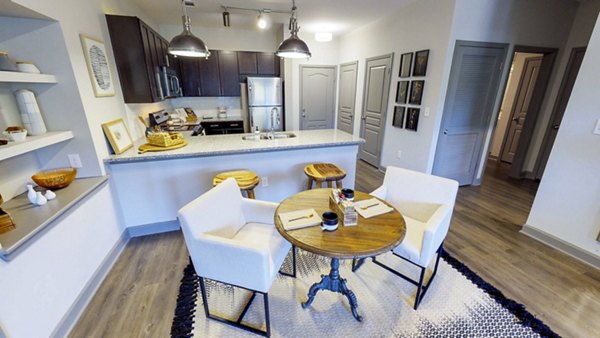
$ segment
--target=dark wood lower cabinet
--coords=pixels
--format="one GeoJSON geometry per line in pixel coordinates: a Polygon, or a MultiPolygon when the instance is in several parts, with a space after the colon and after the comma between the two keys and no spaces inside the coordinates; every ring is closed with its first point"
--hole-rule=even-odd
{"type": "Polygon", "coordinates": [[[244,133],[243,123],[242,119],[238,121],[205,121],[201,122],[202,127],[205,128],[206,135],[234,134],[240,134],[244,133]]]}

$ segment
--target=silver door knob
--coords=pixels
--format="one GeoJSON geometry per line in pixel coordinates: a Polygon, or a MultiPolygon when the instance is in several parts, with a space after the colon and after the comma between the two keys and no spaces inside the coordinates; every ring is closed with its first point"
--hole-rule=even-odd
{"type": "Polygon", "coordinates": [[[553,124],[553,129],[558,130],[559,128],[559,124],[555,124],[554,126],[553,124]]]}
{"type": "Polygon", "coordinates": [[[302,117],[306,117],[306,109],[302,109],[302,117]]]}
{"type": "Polygon", "coordinates": [[[448,134],[448,129],[444,129],[443,134],[446,135],[448,134]]]}

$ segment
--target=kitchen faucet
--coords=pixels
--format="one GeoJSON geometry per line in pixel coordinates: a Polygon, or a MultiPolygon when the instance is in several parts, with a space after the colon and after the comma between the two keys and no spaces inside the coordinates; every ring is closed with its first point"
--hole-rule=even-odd
{"type": "Polygon", "coordinates": [[[280,114],[277,108],[276,109],[275,107],[271,109],[270,120],[270,131],[268,135],[269,140],[270,139],[274,139],[275,137],[274,130],[275,120],[274,122],[274,117],[276,117],[276,123],[279,124],[280,122],[280,114]]]}

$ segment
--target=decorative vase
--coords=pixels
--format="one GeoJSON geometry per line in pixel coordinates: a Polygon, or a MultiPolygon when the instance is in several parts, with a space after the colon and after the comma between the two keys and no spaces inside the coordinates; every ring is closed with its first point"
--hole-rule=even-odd
{"type": "Polygon", "coordinates": [[[45,194],[45,198],[49,201],[54,199],[55,197],[56,199],[56,194],[52,191],[51,190],[47,190],[45,194]]]}
{"type": "Polygon", "coordinates": [[[47,130],[34,94],[32,91],[25,89],[19,89],[15,94],[21,115],[21,118],[24,126],[30,135],[40,135],[46,133],[47,130]]]}
{"type": "Polygon", "coordinates": [[[47,203],[47,199],[43,196],[41,192],[37,192],[36,197],[36,201],[34,202],[38,205],[43,205],[47,203]]]}
{"type": "Polygon", "coordinates": [[[27,197],[31,204],[36,204],[36,200],[37,196],[36,192],[33,188],[33,185],[29,184],[27,186],[28,192],[27,197]]]}

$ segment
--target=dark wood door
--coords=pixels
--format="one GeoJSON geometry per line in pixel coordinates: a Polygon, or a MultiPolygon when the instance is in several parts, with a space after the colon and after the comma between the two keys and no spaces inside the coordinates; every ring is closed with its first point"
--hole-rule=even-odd
{"type": "Polygon", "coordinates": [[[240,89],[239,78],[238,63],[237,52],[233,51],[218,51],[218,64],[220,84],[220,96],[240,96],[240,89]]]}
{"type": "Polygon", "coordinates": [[[220,79],[219,72],[218,53],[213,52],[208,59],[200,58],[198,61],[199,65],[200,79],[200,96],[220,96],[220,79]]]}
{"type": "Polygon", "coordinates": [[[198,58],[184,57],[178,57],[179,66],[181,73],[181,83],[183,94],[184,96],[189,97],[201,96],[201,85],[200,64],[198,58]]]}

